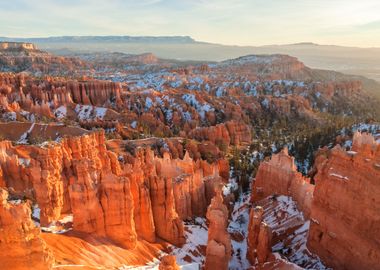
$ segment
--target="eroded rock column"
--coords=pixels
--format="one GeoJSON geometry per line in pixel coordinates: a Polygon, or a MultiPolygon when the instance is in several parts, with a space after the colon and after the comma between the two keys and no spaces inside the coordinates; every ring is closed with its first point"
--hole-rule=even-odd
{"type": "Polygon", "coordinates": [[[207,218],[209,222],[208,239],[206,252],[206,256],[205,269],[208,270],[218,269],[222,270],[224,269],[228,269],[228,265],[231,257],[231,241],[230,236],[227,230],[228,222],[228,211],[227,207],[223,204],[223,199],[220,188],[217,188],[215,197],[212,200],[210,205],[207,211],[207,218]]]}

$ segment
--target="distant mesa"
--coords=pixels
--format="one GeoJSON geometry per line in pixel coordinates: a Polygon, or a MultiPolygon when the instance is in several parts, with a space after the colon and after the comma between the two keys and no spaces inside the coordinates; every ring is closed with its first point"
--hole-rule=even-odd
{"type": "Polygon", "coordinates": [[[291,44],[289,45],[293,46],[291,45],[296,46],[319,46],[319,44],[311,42],[301,42],[297,43],[291,44]]]}
{"type": "Polygon", "coordinates": [[[85,43],[92,42],[103,43],[101,42],[114,43],[122,42],[131,43],[174,43],[195,43],[195,40],[189,36],[56,36],[58,37],[35,38],[11,38],[1,37],[0,40],[7,41],[13,41],[22,42],[26,41],[36,43],[58,43],[62,42],[79,43],[85,43]]]}
{"type": "Polygon", "coordinates": [[[37,50],[37,46],[36,45],[32,43],[20,42],[0,42],[0,49],[3,50],[37,50]]]}

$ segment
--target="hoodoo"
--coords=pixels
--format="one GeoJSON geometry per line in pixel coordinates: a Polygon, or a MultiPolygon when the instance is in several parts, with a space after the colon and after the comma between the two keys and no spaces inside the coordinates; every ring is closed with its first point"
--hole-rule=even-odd
{"type": "Polygon", "coordinates": [[[216,192],[215,196],[212,200],[210,205],[207,211],[207,218],[209,222],[208,235],[207,247],[206,252],[206,256],[205,269],[209,270],[214,269],[228,269],[228,265],[231,255],[231,243],[230,236],[227,231],[228,216],[228,212],[227,208],[223,203],[223,198],[220,189],[216,187],[216,192]]]}

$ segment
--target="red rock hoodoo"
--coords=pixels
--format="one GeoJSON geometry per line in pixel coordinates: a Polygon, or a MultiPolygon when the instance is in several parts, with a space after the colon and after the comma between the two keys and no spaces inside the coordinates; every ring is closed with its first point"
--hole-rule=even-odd
{"type": "Polygon", "coordinates": [[[223,203],[223,198],[220,190],[216,189],[216,194],[207,210],[207,218],[209,222],[208,235],[208,239],[206,252],[206,256],[205,269],[209,270],[214,269],[228,269],[228,265],[231,255],[231,241],[229,233],[227,232],[228,218],[228,212],[227,208],[223,203]]]}
{"type": "Polygon", "coordinates": [[[60,143],[54,142],[48,143],[43,146],[27,145],[13,145],[8,141],[1,142],[0,158],[1,162],[1,185],[9,188],[16,196],[27,196],[39,209],[39,222],[41,226],[51,226],[67,215],[73,215],[73,231],[95,237],[104,237],[127,249],[135,248],[139,237],[154,243],[158,237],[179,246],[185,242],[183,220],[197,216],[205,216],[211,186],[220,179],[219,173],[220,161],[210,164],[200,159],[195,162],[186,152],[183,159],[173,159],[167,151],[162,157],[156,156],[150,147],[138,148],[135,156],[123,151],[118,154],[106,149],[104,132],[93,132],[81,136],[64,138],[60,143]]]}
{"type": "Polygon", "coordinates": [[[286,148],[279,153],[274,155],[273,155],[270,161],[265,161],[260,164],[252,190],[252,200],[255,202],[259,201],[271,195],[284,195],[291,196],[296,201],[299,208],[304,212],[305,216],[310,216],[311,203],[313,198],[314,186],[310,183],[310,179],[303,177],[302,174],[297,171],[294,161],[294,157],[289,156],[286,148]]]}

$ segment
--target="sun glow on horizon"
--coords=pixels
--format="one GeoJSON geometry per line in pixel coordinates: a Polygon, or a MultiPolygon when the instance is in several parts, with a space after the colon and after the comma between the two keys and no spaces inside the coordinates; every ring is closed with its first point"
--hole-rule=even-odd
{"type": "Polygon", "coordinates": [[[355,1],[351,0],[338,0],[332,1],[324,0],[312,1],[290,0],[183,0],[151,0],[131,1],[113,0],[109,1],[97,0],[80,0],[76,1],[50,0],[30,1],[24,0],[0,1],[0,36],[17,37],[39,37],[69,35],[111,35],[158,36],[185,35],[190,36],[197,40],[232,45],[251,45],[284,44],[303,42],[312,42],[322,44],[329,44],[366,47],[380,47],[380,1],[374,0],[355,1]]]}

